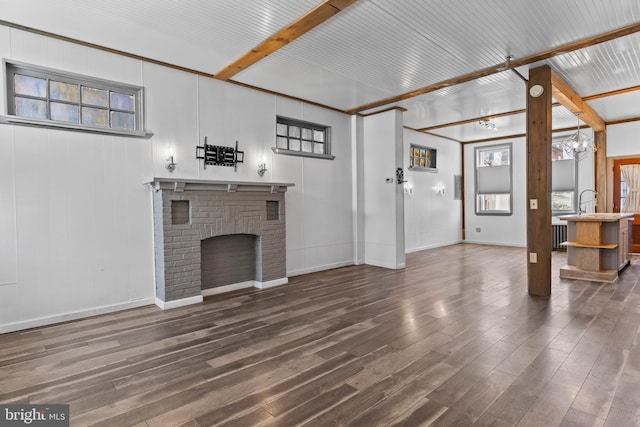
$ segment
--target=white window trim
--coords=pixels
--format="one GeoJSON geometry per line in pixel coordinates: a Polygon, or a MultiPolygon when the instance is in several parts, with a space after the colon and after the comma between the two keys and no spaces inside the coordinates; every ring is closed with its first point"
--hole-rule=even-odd
{"type": "Polygon", "coordinates": [[[474,211],[476,216],[509,216],[513,215],[513,143],[507,143],[505,144],[500,144],[477,147],[474,150],[474,211]],[[478,197],[480,194],[478,191],[479,186],[478,181],[478,153],[484,151],[495,151],[508,148],[509,152],[509,192],[491,193],[492,194],[509,194],[509,212],[501,211],[479,211],[478,202],[478,197]]]}
{"type": "Polygon", "coordinates": [[[6,124],[49,128],[102,134],[115,135],[143,138],[150,138],[154,133],[144,129],[144,89],[141,87],[97,78],[16,61],[3,59],[2,63],[5,92],[4,107],[5,115],[0,115],[0,124],[6,124]],[[96,126],[45,119],[38,119],[10,114],[14,93],[10,88],[8,69],[18,69],[41,74],[45,74],[49,77],[56,77],[62,79],[67,79],[117,90],[124,90],[135,93],[135,121],[138,129],[134,130],[96,126]]]}
{"type": "Polygon", "coordinates": [[[276,130],[276,146],[272,147],[272,151],[277,154],[296,156],[330,160],[335,159],[335,156],[331,154],[331,127],[301,120],[289,118],[281,116],[277,116],[276,121],[276,129],[279,122],[281,122],[289,125],[293,124],[302,127],[307,127],[313,129],[323,129],[325,133],[325,139],[324,143],[325,149],[325,153],[315,153],[298,150],[291,150],[277,147],[277,139],[279,135],[276,130]]]}

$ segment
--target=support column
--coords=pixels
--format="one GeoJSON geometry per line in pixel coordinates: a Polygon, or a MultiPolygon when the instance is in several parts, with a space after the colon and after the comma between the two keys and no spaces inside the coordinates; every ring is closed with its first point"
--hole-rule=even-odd
{"type": "Polygon", "coordinates": [[[552,95],[551,70],[547,65],[530,70],[527,88],[527,232],[528,291],[530,295],[547,296],[551,295],[551,258],[552,246],[551,203],[551,166],[552,116],[552,95]]]}
{"type": "Polygon", "coordinates": [[[597,193],[595,212],[613,212],[613,195],[607,186],[607,167],[606,144],[607,140],[606,129],[594,132],[594,145],[596,149],[594,160],[595,190],[597,193]]]}

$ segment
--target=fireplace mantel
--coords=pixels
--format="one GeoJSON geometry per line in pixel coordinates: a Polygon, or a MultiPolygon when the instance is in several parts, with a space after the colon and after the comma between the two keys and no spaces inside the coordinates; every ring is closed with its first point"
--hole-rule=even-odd
{"type": "Polygon", "coordinates": [[[186,179],[162,178],[157,177],[147,183],[153,190],[172,190],[176,192],[181,192],[190,190],[195,191],[213,191],[236,192],[258,192],[281,193],[286,192],[288,187],[294,186],[294,183],[268,182],[227,181],[186,179]]]}

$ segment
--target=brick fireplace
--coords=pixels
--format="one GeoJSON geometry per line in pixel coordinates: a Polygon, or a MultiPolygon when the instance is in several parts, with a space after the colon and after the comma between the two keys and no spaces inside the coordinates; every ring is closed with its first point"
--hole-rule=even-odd
{"type": "Polygon", "coordinates": [[[180,180],[157,178],[148,183],[153,193],[156,290],[156,304],[165,309],[201,302],[204,295],[224,292],[251,286],[263,288],[287,283],[286,270],[285,191],[294,184],[284,183],[239,182],[192,180],[180,180]]]}

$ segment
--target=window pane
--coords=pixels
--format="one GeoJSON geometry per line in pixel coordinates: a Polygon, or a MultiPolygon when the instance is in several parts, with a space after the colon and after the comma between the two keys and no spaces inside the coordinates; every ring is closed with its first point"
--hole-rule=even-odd
{"type": "Polygon", "coordinates": [[[300,138],[300,128],[296,126],[289,126],[289,136],[292,137],[296,138],[300,138]]]}
{"type": "Polygon", "coordinates": [[[478,196],[477,204],[478,212],[510,213],[510,194],[484,194],[478,196]]]}
{"type": "Polygon", "coordinates": [[[288,149],[288,139],[285,137],[277,137],[276,147],[279,148],[284,149],[288,149]]]}
{"type": "Polygon", "coordinates": [[[78,123],[79,115],[79,107],[76,105],[59,103],[55,102],[50,102],[51,114],[51,120],[63,121],[67,122],[78,123]]]}
{"type": "Polygon", "coordinates": [[[82,103],[91,105],[104,107],[108,107],[108,99],[106,90],[96,89],[88,87],[82,86],[82,103]]]}
{"type": "Polygon", "coordinates": [[[47,119],[47,108],[46,101],[19,97],[15,97],[15,115],[23,117],[43,119],[47,119]]]}
{"type": "Polygon", "coordinates": [[[324,154],[324,144],[322,143],[314,143],[314,153],[323,154],[324,154]]]}
{"type": "Polygon", "coordinates": [[[325,132],[317,130],[315,130],[313,131],[314,135],[314,138],[313,136],[314,141],[320,142],[324,142],[325,141],[324,136],[325,138],[325,132]]]}
{"type": "Polygon", "coordinates": [[[54,81],[52,80],[50,83],[50,98],[54,100],[58,100],[79,103],[79,89],[78,85],[54,81]]]}
{"type": "Polygon", "coordinates": [[[300,140],[296,139],[290,139],[289,142],[289,149],[291,150],[300,151],[300,140]]]}
{"type": "Polygon", "coordinates": [[[552,196],[551,200],[552,204],[552,211],[561,211],[574,212],[574,191],[569,191],[567,192],[552,192],[552,196]]]}
{"type": "Polygon", "coordinates": [[[306,128],[302,128],[302,139],[304,139],[311,140],[313,134],[311,129],[306,128]]]}
{"type": "Polygon", "coordinates": [[[302,143],[302,151],[305,152],[312,152],[312,142],[303,140],[302,143]]]}
{"type": "Polygon", "coordinates": [[[112,109],[124,110],[134,112],[134,99],[132,95],[119,93],[115,92],[110,92],[110,104],[112,109]]]}
{"type": "Polygon", "coordinates": [[[276,132],[277,130],[277,135],[281,135],[286,136],[288,135],[287,130],[288,132],[288,127],[286,124],[278,123],[277,122],[277,127],[276,132]]]}
{"type": "Polygon", "coordinates": [[[108,110],[88,107],[82,107],[82,122],[83,124],[107,127],[109,124],[108,120],[109,116],[108,114],[108,110]]]}
{"type": "Polygon", "coordinates": [[[44,79],[38,78],[17,74],[15,74],[14,83],[14,90],[16,94],[21,94],[38,97],[46,98],[47,88],[47,81],[44,79]]]}
{"type": "Polygon", "coordinates": [[[115,112],[111,111],[111,128],[119,128],[132,130],[135,129],[135,125],[134,114],[129,113],[115,112]]]}

